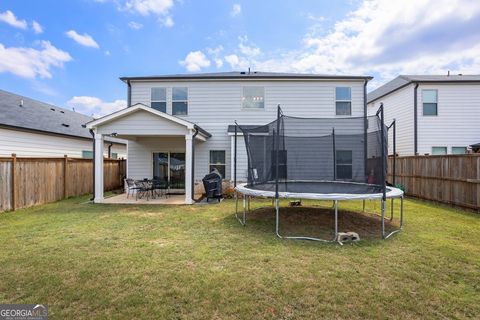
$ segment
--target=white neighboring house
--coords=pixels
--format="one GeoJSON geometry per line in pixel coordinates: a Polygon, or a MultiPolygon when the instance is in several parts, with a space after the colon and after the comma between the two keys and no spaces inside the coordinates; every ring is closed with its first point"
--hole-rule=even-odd
{"type": "MultiPolygon", "coordinates": [[[[387,125],[396,119],[397,129],[397,154],[401,156],[431,154],[465,154],[470,146],[480,142],[480,75],[401,75],[368,94],[368,114],[375,114],[382,102],[384,106],[385,120],[387,125]]],[[[392,133],[389,133],[389,154],[393,154],[392,147],[392,133]]]]}
{"type": "MultiPolygon", "coordinates": [[[[129,107],[86,124],[94,130],[97,146],[95,183],[95,202],[103,202],[101,157],[97,156],[102,152],[103,139],[114,133],[120,138],[128,140],[127,177],[135,179],[155,177],[169,181],[172,186],[185,192],[185,203],[191,203],[195,184],[200,183],[201,179],[214,168],[218,169],[226,180],[233,180],[234,121],[242,125],[263,125],[276,119],[278,104],[286,115],[302,117],[363,117],[367,115],[366,100],[366,86],[371,77],[361,76],[349,76],[252,72],[213,73],[136,77],[124,77],[120,79],[127,84],[129,107]]],[[[246,181],[247,169],[247,158],[243,137],[238,136],[237,181],[246,181]]]]}
{"type": "MultiPolygon", "coordinates": [[[[87,158],[93,158],[93,137],[84,124],[93,120],[93,118],[73,111],[34,100],[23,96],[0,90],[0,157],[10,157],[13,153],[20,157],[62,157],[66,155],[70,157],[87,158]]],[[[121,139],[110,137],[105,140],[104,156],[114,158],[126,158],[126,144],[121,139]]]]}

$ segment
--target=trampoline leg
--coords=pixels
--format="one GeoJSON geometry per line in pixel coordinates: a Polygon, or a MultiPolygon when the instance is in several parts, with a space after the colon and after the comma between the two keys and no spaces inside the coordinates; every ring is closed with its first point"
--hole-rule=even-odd
{"type": "MultiPolygon", "coordinates": [[[[243,215],[243,219],[240,219],[239,215],[238,217],[238,194],[239,193],[235,192],[235,216],[238,221],[244,226],[245,226],[245,209],[244,209],[243,215]]],[[[245,196],[243,200],[244,201],[244,205],[245,203],[245,196]]],[[[245,208],[245,204],[244,206],[244,208],[245,208]]]]}
{"type": "Polygon", "coordinates": [[[280,219],[279,214],[279,199],[275,199],[275,203],[276,217],[276,233],[277,237],[282,238],[284,238],[280,235],[279,230],[280,219]]]}
{"type": "Polygon", "coordinates": [[[251,197],[249,195],[247,200],[248,202],[247,201],[248,205],[248,210],[246,211],[250,212],[251,211],[250,206],[251,197]]]}
{"type": "Polygon", "coordinates": [[[390,217],[390,221],[393,221],[394,213],[394,198],[391,198],[391,210],[390,217]]]}
{"type": "Polygon", "coordinates": [[[366,208],[366,200],[363,200],[363,212],[365,212],[366,208]]]}
{"type": "Polygon", "coordinates": [[[246,221],[246,207],[247,209],[246,204],[247,198],[248,197],[244,196],[243,201],[243,223],[242,223],[245,227],[246,221]]]}
{"type": "Polygon", "coordinates": [[[384,236],[384,239],[386,239],[393,235],[394,234],[400,232],[402,229],[403,231],[403,197],[404,196],[400,197],[400,227],[397,229],[384,236]]]}
{"type": "Polygon", "coordinates": [[[385,233],[385,202],[382,198],[381,203],[381,226],[382,238],[384,239],[386,238],[385,233]]]}
{"type": "MultiPolygon", "coordinates": [[[[338,202],[336,199],[334,202],[335,220],[335,232],[334,236],[333,241],[337,241],[338,233],[338,202]]],[[[341,242],[338,243],[342,244],[341,242]]]]}

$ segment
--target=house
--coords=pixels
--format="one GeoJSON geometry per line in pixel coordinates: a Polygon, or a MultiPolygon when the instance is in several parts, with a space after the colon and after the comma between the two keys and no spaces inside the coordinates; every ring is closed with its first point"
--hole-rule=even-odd
{"type": "MultiPolygon", "coordinates": [[[[89,158],[93,158],[93,137],[84,124],[93,120],[93,118],[76,112],[38,101],[6,91],[0,90],[0,157],[11,156],[13,153],[20,157],[60,157],[64,156],[89,158]]],[[[109,136],[105,141],[104,156],[111,158],[126,158],[126,143],[120,139],[109,136]]]]}
{"type": "MultiPolygon", "coordinates": [[[[480,75],[401,75],[368,94],[368,114],[374,114],[383,102],[386,122],[388,124],[396,118],[397,154],[401,156],[415,155],[460,154],[466,153],[469,146],[478,142],[480,138],[479,122],[480,118],[480,75]]],[[[392,144],[392,134],[389,133],[389,153],[393,155],[392,144]]]]}
{"type": "MultiPolygon", "coordinates": [[[[111,135],[127,140],[127,176],[134,179],[158,177],[169,181],[174,188],[185,193],[185,203],[191,203],[195,185],[200,186],[201,179],[214,168],[218,169],[226,181],[234,180],[234,153],[235,121],[242,125],[263,125],[276,119],[278,104],[287,115],[302,117],[363,117],[367,116],[366,99],[366,86],[371,77],[306,74],[252,72],[226,72],[220,73],[127,77],[120,78],[127,86],[129,107],[88,123],[86,127],[94,129],[98,155],[102,153],[103,139],[111,135]]],[[[237,181],[247,181],[247,157],[243,139],[240,135],[237,140],[237,181]]],[[[95,202],[103,202],[101,157],[96,157],[95,202]]],[[[365,122],[362,122],[362,130],[366,128],[365,122]]]]}

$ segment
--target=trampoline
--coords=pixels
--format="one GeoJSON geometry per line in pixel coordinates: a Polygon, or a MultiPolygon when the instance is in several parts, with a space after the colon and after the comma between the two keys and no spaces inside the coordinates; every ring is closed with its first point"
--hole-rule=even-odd
{"type": "Polygon", "coordinates": [[[285,116],[279,105],[276,120],[266,125],[256,127],[236,125],[235,131],[234,176],[236,203],[235,215],[241,224],[245,226],[247,213],[250,209],[250,202],[253,197],[271,198],[276,212],[276,235],[281,238],[300,239],[322,241],[336,241],[339,232],[338,219],[338,211],[339,201],[354,200],[363,200],[363,211],[365,211],[365,200],[379,200],[381,204],[381,235],[384,240],[403,229],[403,191],[392,186],[386,186],[388,128],[384,125],[383,104],[376,115],[368,117],[326,118],[302,118],[285,116]],[[303,199],[332,201],[335,218],[333,237],[329,239],[298,235],[285,236],[280,233],[280,199],[303,199]],[[243,133],[248,160],[247,183],[237,184],[237,129],[243,133]],[[399,228],[387,233],[384,228],[386,219],[394,220],[394,199],[400,199],[400,224],[399,228]],[[243,195],[243,214],[241,218],[238,213],[238,204],[239,194],[243,195]],[[391,200],[390,218],[385,218],[387,198],[391,200]]]}

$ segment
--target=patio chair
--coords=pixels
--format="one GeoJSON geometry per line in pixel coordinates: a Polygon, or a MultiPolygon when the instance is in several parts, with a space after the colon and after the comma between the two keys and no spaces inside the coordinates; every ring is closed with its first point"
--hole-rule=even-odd
{"type": "Polygon", "coordinates": [[[126,179],[124,179],[127,186],[127,200],[130,194],[133,194],[137,193],[140,188],[137,186],[136,185],[134,180],[130,178],[126,179]]]}
{"type": "Polygon", "coordinates": [[[163,196],[166,198],[168,197],[169,187],[168,181],[167,181],[163,179],[154,178],[154,180],[152,180],[152,187],[153,191],[156,195],[163,196]]]}
{"type": "Polygon", "coordinates": [[[151,196],[152,190],[152,184],[150,181],[146,180],[139,180],[135,182],[135,184],[138,188],[136,194],[136,200],[144,198],[148,201],[149,197],[151,196]]]}

